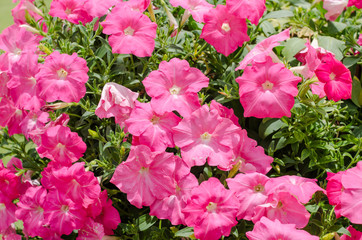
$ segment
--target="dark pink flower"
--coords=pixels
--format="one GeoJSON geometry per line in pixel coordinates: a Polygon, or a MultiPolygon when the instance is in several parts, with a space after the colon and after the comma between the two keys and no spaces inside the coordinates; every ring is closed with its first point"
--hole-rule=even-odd
{"type": "Polygon", "coordinates": [[[29,112],[27,116],[21,121],[20,125],[22,132],[27,139],[31,138],[32,133],[37,132],[39,128],[40,129],[44,128],[46,123],[50,121],[49,115],[47,112],[37,111],[31,111],[33,112],[29,112]]]}
{"type": "Polygon", "coordinates": [[[348,0],[348,5],[347,5],[348,7],[353,6],[354,6],[360,9],[362,8],[362,2],[359,0],[348,0]]]}
{"type": "Polygon", "coordinates": [[[185,221],[187,226],[194,227],[194,231],[195,237],[201,240],[218,240],[222,235],[229,236],[232,227],[237,224],[236,217],[238,209],[239,203],[233,192],[224,188],[224,187],[217,178],[212,177],[202,183],[191,191],[191,197],[186,206],[182,211],[185,215],[185,221]]]}
{"type": "Polygon", "coordinates": [[[110,35],[109,40],[109,44],[111,45],[113,53],[128,54],[134,54],[135,56],[142,57],[151,56],[155,46],[155,42],[157,25],[153,22],[145,15],[139,12],[133,11],[129,8],[122,6],[116,6],[101,24],[104,28],[103,33],[110,35]]]}
{"type": "Polygon", "coordinates": [[[325,83],[324,90],[328,98],[336,102],[342,99],[350,99],[352,92],[352,80],[350,71],[339,61],[331,54],[327,54],[322,58],[321,63],[315,71],[315,73],[318,78],[320,82],[325,83]]]}
{"type": "Polygon", "coordinates": [[[256,223],[253,230],[245,233],[249,240],[306,240],[319,240],[319,237],[311,235],[306,231],[302,230],[297,230],[294,224],[283,224],[277,219],[273,221],[263,216],[260,221],[256,223]]]}
{"type": "Polygon", "coordinates": [[[94,18],[97,17],[99,18],[107,14],[112,6],[116,5],[118,1],[116,0],[103,0],[101,1],[97,0],[85,0],[84,6],[84,10],[91,16],[94,18]]]}
{"type": "Polygon", "coordinates": [[[65,166],[70,166],[72,163],[77,161],[83,155],[86,150],[86,145],[76,132],[71,132],[70,128],[59,125],[57,126],[46,129],[45,133],[41,135],[41,143],[37,149],[39,156],[43,158],[46,157],[61,164],[65,166]]]}
{"type": "Polygon", "coordinates": [[[129,0],[127,1],[122,1],[118,3],[117,2],[117,6],[123,6],[131,9],[132,10],[137,11],[142,13],[147,9],[150,4],[151,0],[129,0]]]}
{"type": "Polygon", "coordinates": [[[361,47],[362,45],[362,34],[361,32],[357,41],[357,45],[358,43],[361,47]]]}
{"type": "Polygon", "coordinates": [[[327,180],[326,194],[328,198],[330,204],[335,206],[335,213],[337,218],[341,217],[341,202],[340,198],[344,189],[344,188],[341,181],[342,180],[342,176],[347,171],[341,171],[337,173],[335,173],[327,172],[327,176],[326,180],[327,180]]]}
{"type": "Polygon", "coordinates": [[[208,86],[209,80],[198,68],[191,68],[187,61],[174,58],[168,62],[162,61],[159,66],[159,70],[153,71],[143,81],[147,94],[152,97],[151,103],[156,112],[161,113],[176,110],[184,117],[188,117],[195,110],[200,107],[200,105],[197,93],[199,91],[203,88],[208,86]]]}
{"type": "Polygon", "coordinates": [[[63,19],[75,24],[79,24],[80,21],[84,24],[92,21],[92,17],[89,15],[84,6],[85,1],[83,0],[55,0],[51,2],[50,8],[49,15],[63,19]]]}
{"type": "Polygon", "coordinates": [[[91,218],[88,217],[85,221],[85,222],[82,228],[78,231],[78,235],[76,239],[77,240],[103,240],[101,239],[105,236],[104,227],[101,223],[96,222],[91,218]]]}
{"type": "Polygon", "coordinates": [[[239,200],[240,202],[237,215],[237,219],[242,219],[251,220],[254,215],[254,211],[256,206],[260,205],[265,203],[268,197],[267,193],[268,191],[265,186],[269,179],[268,177],[262,174],[258,173],[249,173],[247,174],[239,174],[234,177],[236,178],[230,178],[226,179],[228,185],[231,191],[235,193],[235,195],[239,200]]]}
{"type": "Polygon", "coordinates": [[[237,78],[236,80],[239,84],[239,89],[240,101],[244,109],[244,116],[247,117],[253,116],[259,118],[271,117],[272,118],[280,118],[284,116],[291,117],[291,110],[294,105],[294,98],[298,93],[297,83],[301,81],[301,78],[296,76],[281,63],[273,63],[271,57],[267,57],[265,63],[255,63],[250,67],[246,68],[242,76],[237,78]]]}
{"type": "Polygon", "coordinates": [[[238,137],[237,132],[240,128],[233,124],[230,119],[220,117],[216,110],[211,110],[210,112],[208,105],[203,105],[202,107],[192,113],[189,118],[184,118],[179,124],[179,125],[173,128],[174,132],[174,142],[181,150],[182,157],[189,167],[197,165],[204,165],[207,159],[210,166],[218,166],[222,168],[227,168],[229,165],[232,157],[232,151],[231,147],[238,137]]]}
{"type": "Polygon", "coordinates": [[[230,12],[228,8],[224,5],[217,5],[217,8],[211,9],[208,13],[204,15],[205,24],[202,30],[200,37],[210,44],[215,47],[216,51],[225,55],[226,56],[230,55],[233,52],[246,41],[251,40],[247,34],[247,27],[245,18],[242,18],[230,12]]]}
{"type": "Polygon", "coordinates": [[[350,232],[351,236],[350,238],[348,235],[344,234],[344,235],[340,237],[340,240],[361,240],[362,238],[362,232],[358,231],[351,225],[346,229],[350,232]]]}
{"type": "Polygon", "coordinates": [[[259,19],[261,18],[263,14],[266,9],[265,2],[265,0],[250,1],[246,0],[228,0],[226,1],[226,5],[230,10],[230,12],[232,12],[238,15],[242,18],[246,18],[250,20],[251,23],[256,25],[259,23],[259,19]]]}
{"type": "Polygon", "coordinates": [[[127,200],[133,205],[139,208],[143,206],[149,206],[157,199],[162,199],[170,195],[170,192],[172,192],[173,184],[172,176],[175,169],[176,156],[171,153],[165,152],[152,152],[146,145],[140,145],[132,147],[127,161],[123,162],[117,167],[113,176],[111,182],[117,186],[122,192],[127,193],[127,200]]]}
{"type": "Polygon", "coordinates": [[[36,74],[36,79],[38,80],[39,90],[39,95],[48,102],[53,102],[57,100],[61,100],[65,102],[78,102],[85,95],[86,91],[85,83],[88,81],[88,71],[87,62],[83,58],[79,57],[76,52],[71,55],[65,54],[60,54],[59,52],[55,51],[45,59],[44,65],[42,65],[38,74],[36,74]]]}
{"type": "Polygon", "coordinates": [[[130,116],[126,121],[126,123],[128,130],[131,134],[139,137],[139,141],[142,141],[143,143],[151,148],[162,151],[169,147],[174,147],[173,136],[173,132],[172,128],[178,125],[181,119],[177,115],[172,112],[166,112],[162,114],[157,114],[151,106],[151,103],[144,103],[136,102],[135,107],[132,112],[130,116]]]}
{"type": "Polygon", "coordinates": [[[9,200],[13,200],[19,197],[21,190],[21,179],[20,177],[16,175],[16,173],[4,167],[0,158],[0,193],[4,194],[9,200]]]}
{"type": "Polygon", "coordinates": [[[0,190],[0,232],[2,232],[8,229],[9,226],[16,221],[15,213],[16,209],[16,206],[12,202],[7,196],[7,194],[3,194],[0,190]]]}
{"type": "Polygon", "coordinates": [[[181,6],[183,8],[187,11],[189,11],[193,17],[195,21],[202,23],[204,22],[204,15],[208,13],[213,7],[213,5],[209,3],[205,0],[170,0],[170,4],[175,7],[181,6]]]}

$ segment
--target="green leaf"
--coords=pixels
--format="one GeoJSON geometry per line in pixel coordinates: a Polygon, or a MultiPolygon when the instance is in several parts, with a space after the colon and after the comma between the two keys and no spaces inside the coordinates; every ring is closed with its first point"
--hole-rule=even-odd
{"type": "Polygon", "coordinates": [[[269,119],[268,121],[264,122],[261,123],[259,127],[259,136],[263,139],[264,139],[271,134],[277,131],[281,128],[285,126],[287,126],[287,124],[286,124],[279,119],[269,119]]]}
{"type": "Polygon", "coordinates": [[[318,211],[319,207],[317,204],[313,204],[315,205],[309,205],[305,206],[306,210],[311,213],[316,213],[318,211]]]}
{"type": "Polygon", "coordinates": [[[328,36],[318,36],[318,42],[319,46],[335,54],[336,59],[341,60],[343,57],[343,52],[346,47],[345,43],[342,41],[332,37],[328,36]]]}
{"type": "Polygon", "coordinates": [[[337,34],[342,32],[347,26],[347,24],[339,22],[329,21],[328,24],[328,32],[331,34],[337,34]]]}
{"type": "Polygon", "coordinates": [[[337,233],[341,234],[345,234],[349,236],[350,238],[351,236],[351,234],[346,228],[342,227],[338,230],[337,229],[337,233]]]}
{"type": "Polygon", "coordinates": [[[303,161],[310,156],[310,152],[311,153],[309,149],[303,149],[301,155],[301,161],[303,161]]]}
{"type": "Polygon", "coordinates": [[[177,237],[190,237],[193,233],[194,235],[194,231],[192,227],[188,227],[184,228],[176,232],[175,235],[177,237]]]}
{"type": "Polygon", "coordinates": [[[352,84],[352,99],[353,103],[359,107],[361,107],[360,103],[359,102],[361,91],[362,89],[360,81],[355,78],[354,77],[352,84]]]}
{"type": "Polygon", "coordinates": [[[148,215],[149,214],[145,214],[143,215],[138,218],[139,224],[138,226],[140,231],[144,231],[146,230],[156,223],[158,219],[156,217],[148,215]]]}
{"type": "Polygon", "coordinates": [[[358,64],[356,63],[360,60],[359,59],[358,57],[347,57],[343,59],[343,64],[348,68],[352,67],[353,65],[358,64]]]}
{"type": "Polygon", "coordinates": [[[265,35],[269,36],[275,33],[276,32],[274,26],[268,21],[263,21],[260,25],[260,26],[262,29],[265,35]]]}
{"type": "Polygon", "coordinates": [[[278,10],[280,11],[275,11],[271,12],[263,17],[263,19],[270,19],[274,18],[275,19],[282,18],[293,17],[294,15],[295,14],[291,11],[287,10],[278,10]]]}
{"type": "Polygon", "coordinates": [[[362,126],[357,127],[353,132],[353,135],[358,138],[362,138],[362,126]]]}
{"type": "Polygon", "coordinates": [[[282,53],[285,57],[288,62],[293,59],[296,54],[307,46],[305,46],[306,40],[298,38],[291,38],[286,42],[285,46],[282,51],[282,53]]]}

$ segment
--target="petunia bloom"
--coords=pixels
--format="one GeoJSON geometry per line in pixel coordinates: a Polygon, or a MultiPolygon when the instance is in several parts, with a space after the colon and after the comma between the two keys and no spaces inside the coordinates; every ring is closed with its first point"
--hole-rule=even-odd
{"type": "Polygon", "coordinates": [[[358,231],[351,225],[346,229],[350,232],[351,236],[351,237],[345,234],[339,238],[341,239],[339,240],[361,240],[362,238],[362,232],[358,231]]]}
{"type": "Polygon", "coordinates": [[[109,44],[111,45],[113,53],[128,54],[132,54],[139,57],[151,56],[155,46],[155,42],[157,25],[153,22],[145,15],[139,12],[130,10],[130,8],[122,6],[116,6],[101,24],[104,28],[102,33],[109,35],[109,44]]]}
{"type": "Polygon", "coordinates": [[[87,62],[83,58],[79,57],[76,52],[71,55],[65,54],[60,54],[59,52],[55,51],[45,59],[44,64],[40,68],[40,72],[34,77],[38,80],[40,96],[48,102],[53,102],[57,100],[61,100],[65,102],[79,102],[81,98],[83,98],[86,92],[85,84],[88,80],[88,71],[87,62]]]}
{"type": "Polygon", "coordinates": [[[242,46],[244,42],[251,40],[247,34],[247,27],[245,18],[242,18],[230,12],[228,8],[224,5],[217,5],[217,7],[211,10],[204,16],[205,24],[202,30],[200,37],[210,44],[215,47],[216,51],[223,54],[227,56],[234,52],[237,48],[242,46]]]}
{"type": "Polygon", "coordinates": [[[343,11],[346,7],[348,3],[348,0],[324,0],[323,3],[323,8],[327,10],[327,12],[325,15],[326,20],[335,21],[338,17],[343,11]]]}
{"type": "Polygon", "coordinates": [[[284,116],[291,117],[291,110],[294,105],[294,98],[298,93],[297,83],[301,81],[301,78],[296,76],[281,63],[273,63],[271,57],[267,57],[265,63],[254,63],[253,65],[246,68],[242,76],[237,78],[236,80],[239,84],[239,89],[240,101],[244,109],[244,116],[247,117],[253,116],[259,118],[271,117],[272,118],[280,118],[284,116]]]}
{"type": "Polygon", "coordinates": [[[204,15],[210,11],[213,7],[213,5],[209,3],[205,0],[170,0],[170,4],[175,7],[181,6],[183,8],[187,11],[189,11],[195,21],[202,23],[204,22],[204,15]]]}
{"type": "Polygon", "coordinates": [[[80,21],[84,24],[92,21],[92,17],[89,15],[84,6],[85,1],[83,0],[55,0],[51,2],[50,8],[49,15],[63,19],[75,24],[79,24],[80,21]]]}
{"type": "Polygon", "coordinates": [[[261,18],[263,14],[266,9],[265,2],[265,0],[250,1],[246,0],[228,0],[226,1],[226,5],[230,10],[230,12],[232,12],[242,17],[242,18],[246,18],[250,20],[251,23],[256,25],[259,23],[259,19],[261,18]]]}

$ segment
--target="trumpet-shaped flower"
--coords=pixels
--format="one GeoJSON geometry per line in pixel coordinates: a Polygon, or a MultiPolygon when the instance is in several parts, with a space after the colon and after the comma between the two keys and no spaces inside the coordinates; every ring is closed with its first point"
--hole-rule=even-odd
{"type": "Polygon", "coordinates": [[[147,16],[137,11],[133,11],[129,8],[124,6],[116,6],[101,24],[104,28],[103,33],[110,35],[109,40],[109,44],[111,45],[113,53],[128,54],[132,54],[139,57],[151,56],[155,46],[155,42],[157,25],[150,20],[147,16]]]}
{"type": "Polygon", "coordinates": [[[343,11],[346,7],[348,3],[348,0],[324,0],[323,3],[323,8],[327,10],[327,12],[325,15],[326,20],[335,21],[338,17],[343,11]]]}
{"type": "Polygon", "coordinates": [[[246,0],[228,0],[226,1],[226,5],[230,10],[230,12],[232,12],[240,16],[240,17],[249,19],[251,23],[257,25],[264,12],[266,8],[265,4],[265,0],[250,1],[246,0]]]}
{"type": "Polygon", "coordinates": [[[204,15],[208,13],[213,7],[213,5],[209,3],[205,0],[170,0],[170,4],[175,7],[181,6],[181,7],[190,12],[196,22],[203,23],[204,21],[204,15]]]}
{"type": "Polygon", "coordinates": [[[199,91],[203,88],[208,86],[209,80],[199,69],[190,67],[187,61],[174,58],[168,62],[162,61],[159,66],[159,70],[151,72],[148,77],[143,80],[143,81],[147,94],[152,97],[151,102],[153,108],[160,114],[171,111],[176,110],[184,117],[189,117],[193,111],[200,107],[200,105],[197,93],[199,91]]]}
{"type": "Polygon", "coordinates": [[[350,226],[346,229],[350,232],[351,236],[349,236],[345,234],[339,238],[341,239],[339,240],[358,240],[362,239],[362,232],[358,231],[351,225],[352,226],[350,226]]]}
{"type": "Polygon", "coordinates": [[[247,34],[247,27],[245,18],[246,17],[242,18],[230,12],[228,8],[224,5],[217,5],[217,7],[211,10],[204,16],[205,24],[202,30],[200,37],[210,44],[215,47],[216,51],[223,54],[227,56],[234,52],[239,46],[242,46],[245,41],[251,40],[247,34]]]}
{"type": "Polygon", "coordinates": [[[44,65],[40,67],[40,71],[35,77],[38,81],[40,96],[48,102],[53,102],[57,100],[61,100],[65,102],[78,102],[85,95],[86,91],[85,83],[88,81],[88,71],[87,62],[82,58],[77,56],[77,52],[71,55],[65,54],[60,54],[59,52],[55,51],[45,59],[44,65]]]}
{"type": "Polygon", "coordinates": [[[50,8],[49,15],[63,19],[75,24],[79,24],[80,21],[84,24],[92,21],[92,17],[89,15],[84,6],[85,0],[55,0],[51,2],[50,8]]]}
{"type": "Polygon", "coordinates": [[[16,221],[15,213],[16,209],[15,203],[14,205],[11,200],[11,199],[8,198],[7,195],[0,192],[0,232],[2,232],[6,230],[10,225],[16,221]]]}
{"type": "Polygon", "coordinates": [[[239,203],[233,192],[224,188],[224,187],[217,178],[212,177],[202,183],[191,191],[191,197],[186,206],[182,211],[185,215],[185,221],[187,225],[194,228],[195,237],[201,240],[218,240],[222,235],[227,236],[230,234],[231,228],[237,224],[236,217],[238,209],[239,203]]]}
{"type": "Polygon", "coordinates": [[[283,116],[291,117],[291,110],[294,105],[294,98],[298,93],[297,83],[301,81],[301,78],[296,76],[281,63],[273,63],[271,57],[267,57],[265,63],[256,63],[252,66],[246,68],[242,76],[237,78],[236,80],[239,84],[239,89],[240,101],[244,109],[244,116],[247,117],[253,116],[259,118],[271,117],[272,118],[280,118],[283,116]]]}

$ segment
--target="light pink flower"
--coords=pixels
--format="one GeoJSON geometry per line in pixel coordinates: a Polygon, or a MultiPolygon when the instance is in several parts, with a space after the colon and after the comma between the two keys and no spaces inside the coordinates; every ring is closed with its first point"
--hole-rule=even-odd
{"type": "Polygon", "coordinates": [[[3,97],[0,101],[0,126],[4,127],[7,126],[8,128],[8,133],[10,136],[16,134],[21,134],[22,132],[20,125],[20,124],[27,115],[27,113],[25,110],[17,108],[13,102],[13,101],[5,97],[3,97]]]}
{"type": "Polygon", "coordinates": [[[213,177],[203,182],[197,187],[192,190],[191,197],[186,206],[182,211],[185,215],[185,221],[187,226],[194,227],[194,231],[195,237],[201,240],[218,240],[222,235],[229,236],[232,227],[237,224],[236,217],[239,204],[238,200],[231,191],[224,188],[224,187],[217,178],[213,177]]]}
{"type": "Polygon", "coordinates": [[[269,179],[268,177],[262,174],[258,173],[249,173],[247,174],[237,174],[234,178],[230,178],[226,179],[228,185],[231,191],[235,193],[235,195],[239,200],[240,202],[238,211],[237,216],[238,219],[242,219],[251,220],[254,214],[255,207],[265,203],[268,197],[267,192],[269,191],[265,187],[269,179]]]}
{"type": "Polygon", "coordinates": [[[137,145],[139,146],[132,147],[127,161],[123,162],[117,167],[113,176],[111,182],[117,186],[122,192],[127,193],[127,198],[130,203],[138,208],[145,206],[149,206],[157,199],[162,199],[170,195],[172,191],[173,185],[172,175],[175,170],[175,165],[176,157],[172,153],[164,152],[152,152],[146,145],[137,145]]]}
{"type": "Polygon", "coordinates": [[[284,41],[290,38],[290,31],[291,30],[287,29],[276,35],[273,35],[263,40],[254,47],[244,58],[240,63],[239,67],[238,67],[234,70],[238,70],[245,69],[247,65],[255,62],[257,63],[261,63],[266,61],[267,56],[273,55],[273,53],[272,49],[275,47],[280,45],[280,43],[278,42],[284,41]]]}
{"type": "Polygon", "coordinates": [[[278,219],[281,223],[290,224],[295,224],[297,228],[304,228],[308,223],[310,216],[309,212],[305,208],[302,204],[301,205],[294,196],[287,192],[278,192],[272,193],[268,196],[267,202],[261,205],[256,206],[254,215],[251,220],[255,223],[257,222],[264,216],[272,220],[278,219]]]}
{"type": "Polygon", "coordinates": [[[59,52],[55,51],[45,59],[44,65],[40,67],[40,72],[36,76],[39,86],[40,96],[48,102],[53,102],[57,100],[61,100],[65,102],[78,102],[85,95],[86,91],[85,83],[88,81],[88,71],[87,62],[83,58],[79,57],[76,52],[71,55],[65,54],[60,54],[59,52]]]}
{"type": "Polygon", "coordinates": [[[7,83],[8,82],[10,78],[9,69],[9,64],[7,54],[1,54],[0,57],[0,97],[6,97],[8,96],[8,92],[7,83]]]}
{"type": "Polygon", "coordinates": [[[236,117],[232,108],[230,108],[230,109],[217,102],[214,100],[213,99],[210,103],[210,110],[214,110],[214,109],[218,111],[218,112],[221,117],[230,119],[236,126],[240,126],[239,124],[239,120],[237,116],[236,117]]]}
{"type": "Polygon", "coordinates": [[[11,224],[15,222],[16,220],[15,214],[16,208],[15,204],[12,203],[11,199],[8,198],[7,195],[0,192],[0,232],[7,230],[10,225],[11,224]]]}
{"type": "Polygon", "coordinates": [[[125,122],[128,128],[128,131],[133,135],[138,136],[140,140],[146,145],[160,151],[164,151],[168,147],[174,147],[173,136],[173,132],[172,128],[178,125],[181,120],[177,115],[172,112],[166,112],[162,114],[157,114],[151,106],[151,103],[144,103],[136,102],[135,107],[132,112],[129,118],[125,122]]]}
{"type": "Polygon", "coordinates": [[[323,3],[323,8],[327,10],[327,12],[325,15],[326,20],[335,21],[338,17],[344,10],[346,7],[348,3],[348,0],[324,0],[323,3]]]}
{"type": "Polygon", "coordinates": [[[57,126],[48,128],[45,132],[41,137],[41,143],[37,149],[39,156],[43,158],[46,157],[50,159],[59,163],[64,166],[70,166],[72,163],[77,161],[83,155],[86,150],[86,145],[76,132],[71,132],[70,128],[59,125],[57,126]]]}
{"type": "Polygon", "coordinates": [[[233,168],[234,165],[240,163],[239,171],[244,173],[248,173],[257,172],[264,174],[268,173],[271,168],[271,163],[275,160],[271,157],[265,154],[264,148],[257,146],[257,142],[247,136],[247,132],[244,129],[238,132],[239,136],[239,141],[234,142],[232,147],[233,151],[233,156],[229,166],[225,170],[229,170],[233,168]]]}
{"type": "Polygon", "coordinates": [[[335,206],[335,213],[337,218],[341,217],[341,202],[340,198],[342,193],[344,190],[344,188],[341,181],[342,180],[342,176],[347,171],[341,171],[337,173],[335,173],[327,172],[327,176],[326,181],[327,179],[326,194],[327,196],[330,204],[335,206]]]}
{"type": "Polygon", "coordinates": [[[294,175],[290,176],[285,175],[287,176],[283,176],[275,178],[271,178],[267,184],[267,188],[269,189],[270,193],[274,191],[274,193],[279,191],[283,192],[287,192],[295,196],[301,203],[305,204],[309,202],[315,192],[321,191],[325,194],[325,190],[320,187],[316,184],[317,179],[310,179],[297,176],[294,175]]]}
{"type": "Polygon", "coordinates": [[[185,224],[184,215],[181,210],[185,208],[187,202],[190,198],[192,189],[193,189],[199,185],[197,180],[195,176],[190,172],[190,168],[179,158],[176,162],[176,166],[173,178],[173,187],[172,191],[169,196],[162,199],[157,199],[150,207],[150,215],[155,216],[160,219],[169,219],[173,225],[185,224]]]}
{"type": "Polygon", "coordinates": [[[344,234],[344,235],[340,237],[340,240],[361,240],[362,238],[362,232],[358,231],[351,225],[346,229],[350,232],[351,236],[350,238],[348,235],[344,234]]]}
{"type": "Polygon", "coordinates": [[[170,4],[175,7],[181,6],[183,8],[187,11],[189,11],[193,17],[196,22],[203,23],[204,21],[204,15],[208,13],[213,7],[213,5],[204,0],[170,0],[170,4]]]}
{"type": "Polygon", "coordinates": [[[100,118],[106,118],[115,117],[115,121],[123,128],[125,127],[125,122],[130,116],[131,112],[135,105],[134,104],[137,99],[139,94],[131,91],[131,90],[123,86],[116,83],[106,83],[103,88],[101,98],[99,103],[94,113],[100,118]]]}
{"type": "Polygon", "coordinates": [[[49,115],[47,112],[37,111],[31,111],[33,112],[29,112],[27,116],[21,121],[20,125],[22,132],[27,139],[29,139],[31,136],[33,132],[37,132],[38,130],[39,129],[44,128],[46,123],[50,121],[49,115]]]}
{"type": "Polygon", "coordinates": [[[311,235],[307,231],[301,230],[297,230],[294,224],[283,224],[277,219],[273,221],[263,216],[260,221],[255,224],[253,231],[246,232],[246,236],[247,236],[249,240],[278,240],[276,239],[285,240],[319,240],[319,237],[311,235]]]}
{"type": "Polygon", "coordinates": [[[217,5],[217,8],[211,9],[208,13],[204,15],[205,24],[202,30],[200,37],[210,44],[215,47],[216,51],[223,54],[227,56],[234,52],[238,47],[242,46],[245,41],[251,40],[247,34],[247,27],[245,18],[242,18],[230,12],[228,8],[224,5],[217,5]]]}
{"type": "Polygon", "coordinates": [[[250,67],[246,68],[242,76],[237,78],[236,80],[239,84],[239,89],[240,101],[244,109],[244,116],[247,117],[253,116],[259,118],[271,117],[272,118],[280,118],[284,116],[291,117],[291,110],[294,105],[294,98],[298,93],[297,83],[301,81],[301,78],[296,76],[281,63],[273,63],[271,57],[267,57],[265,63],[255,63],[250,67]]]}
{"type": "Polygon", "coordinates": [[[21,0],[17,6],[11,10],[14,21],[14,23],[19,25],[23,24],[27,24],[26,18],[25,15],[28,14],[37,22],[37,21],[41,21],[43,19],[41,15],[42,14],[40,10],[36,8],[34,4],[32,3],[35,1],[31,0],[21,0]]]}
{"type": "Polygon", "coordinates": [[[75,24],[79,24],[80,21],[84,24],[92,21],[92,17],[89,15],[84,6],[85,1],[83,0],[55,0],[51,2],[50,8],[49,15],[63,19],[75,24]]]}
{"type": "Polygon", "coordinates": [[[143,81],[147,93],[151,98],[151,103],[156,112],[161,113],[176,110],[184,117],[189,117],[192,112],[200,107],[200,105],[197,93],[199,91],[203,88],[208,86],[209,80],[199,69],[190,67],[187,61],[174,58],[168,62],[162,61],[159,66],[159,70],[153,71],[143,81]]]}
{"type": "Polygon", "coordinates": [[[99,18],[107,14],[112,6],[116,5],[118,1],[116,0],[101,0],[103,1],[95,0],[85,0],[84,5],[84,9],[88,14],[94,18],[97,17],[99,18]]]}
{"type": "Polygon", "coordinates": [[[210,166],[218,166],[222,168],[227,168],[230,164],[232,153],[231,147],[238,137],[237,132],[240,128],[233,124],[230,119],[220,117],[216,110],[211,110],[210,112],[208,105],[203,105],[202,107],[192,113],[189,118],[184,118],[179,124],[179,125],[173,128],[174,132],[174,142],[181,150],[182,157],[189,167],[197,165],[204,165],[207,159],[210,166]]]}
{"type": "Polygon", "coordinates": [[[266,9],[265,2],[265,0],[250,1],[246,0],[228,0],[226,1],[226,5],[230,10],[230,12],[232,12],[238,15],[242,18],[246,18],[250,20],[251,23],[256,25],[259,23],[259,19],[261,18],[263,14],[266,9]]]}
{"type": "Polygon", "coordinates": [[[117,4],[117,6],[123,6],[131,9],[132,10],[137,11],[142,13],[147,9],[150,4],[151,0],[130,0],[126,1],[122,1],[117,4]]]}
{"type": "Polygon", "coordinates": [[[145,15],[137,11],[133,11],[129,8],[120,6],[116,6],[101,24],[104,28],[102,33],[109,35],[109,44],[111,45],[113,53],[128,54],[132,54],[139,57],[151,56],[155,46],[155,42],[157,25],[153,22],[145,15]]]}

